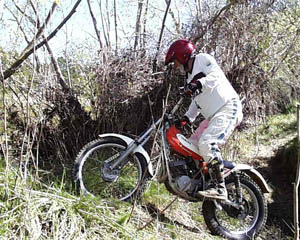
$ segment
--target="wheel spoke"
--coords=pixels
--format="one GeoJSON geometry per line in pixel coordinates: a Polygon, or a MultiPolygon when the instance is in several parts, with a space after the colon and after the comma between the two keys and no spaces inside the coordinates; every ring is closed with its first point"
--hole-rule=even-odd
{"type": "Polygon", "coordinates": [[[245,174],[240,174],[240,187],[242,199],[241,204],[236,197],[236,186],[233,178],[227,179],[226,185],[228,192],[228,199],[234,203],[233,205],[227,204],[224,202],[220,201],[221,208],[217,207],[214,201],[205,201],[203,204],[203,213],[205,221],[209,229],[214,233],[230,239],[252,239],[265,225],[267,218],[267,204],[261,191],[257,184],[245,174]],[[239,209],[235,206],[240,204],[239,209]]]}
{"type": "MultiPolygon", "coordinates": [[[[253,192],[245,185],[241,184],[242,195],[243,197],[243,201],[242,205],[244,209],[240,211],[236,209],[225,206],[222,210],[216,210],[216,216],[220,224],[224,227],[229,231],[239,233],[252,228],[258,217],[258,203],[256,198],[253,192]]],[[[232,184],[226,187],[230,188],[234,188],[234,184],[232,184]]],[[[235,190],[233,190],[228,193],[235,193],[235,190]]],[[[235,196],[229,196],[234,199],[235,196]]]]}
{"type": "Polygon", "coordinates": [[[80,186],[84,192],[92,195],[111,198],[112,197],[122,200],[128,200],[136,195],[141,181],[145,181],[142,177],[145,170],[145,164],[141,162],[137,156],[133,154],[130,154],[126,157],[129,158],[126,164],[121,169],[116,171],[114,170],[102,171],[105,163],[113,161],[124,151],[125,147],[122,145],[112,142],[101,143],[101,139],[99,142],[93,142],[84,147],[82,151],[82,155],[78,154],[77,161],[79,166],[77,175],[80,182],[80,186]],[[102,175],[107,174],[109,175],[102,175]]]}

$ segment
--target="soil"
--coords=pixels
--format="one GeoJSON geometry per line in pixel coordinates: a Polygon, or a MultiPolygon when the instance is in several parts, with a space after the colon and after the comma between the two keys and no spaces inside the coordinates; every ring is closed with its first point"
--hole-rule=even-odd
{"type": "MultiPolygon", "coordinates": [[[[269,144],[258,144],[250,148],[248,152],[247,161],[257,169],[264,177],[271,188],[272,192],[268,197],[268,219],[265,232],[259,235],[258,239],[293,239],[294,234],[293,231],[294,220],[293,205],[293,195],[294,187],[293,183],[295,180],[295,172],[296,166],[292,167],[292,170],[290,164],[285,164],[292,159],[286,159],[285,154],[282,154],[286,149],[290,142],[296,139],[297,135],[293,133],[280,138],[273,139],[269,144]]],[[[293,154],[293,158],[294,166],[297,162],[297,154],[293,154]]]]}

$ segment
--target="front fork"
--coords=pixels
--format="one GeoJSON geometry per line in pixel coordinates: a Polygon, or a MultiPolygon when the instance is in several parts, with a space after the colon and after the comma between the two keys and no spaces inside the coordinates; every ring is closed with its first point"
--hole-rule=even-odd
{"type": "MultiPolygon", "coordinates": [[[[237,172],[233,172],[235,173],[232,173],[234,177],[235,190],[235,194],[236,198],[232,200],[226,199],[228,200],[224,201],[226,205],[229,205],[237,209],[242,210],[243,210],[243,204],[242,206],[243,200],[242,192],[241,189],[240,176],[237,172]]],[[[214,199],[214,203],[216,207],[220,210],[222,210],[222,206],[219,201],[215,200],[214,199]]]]}
{"type": "Polygon", "coordinates": [[[138,146],[142,146],[149,140],[151,136],[151,132],[158,126],[162,119],[159,119],[147,130],[139,137],[131,142],[122,153],[116,155],[111,158],[107,159],[104,164],[104,166],[101,171],[101,174],[104,181],[112,182],[117,180],[120,174],[120,169],[121,171],[122,167],[126,165],[130,159],[126,157],[134,151],[138,146]]]}
{"type": "Polygon", "coordinates": [[[132,152],[133,152],[137,145],[135,141],[132,142],[132,143],[128,145],[126,149],[122,153],[118,153],[118,154],[106,160],[102,169],[101,170],[101,175],[103,180],[109,182],[113,182],[117,180],[119,178],[120,174],[120,168],[121,170],[123,166],[126,165],[129,160],[130,159],[126,157],[132,152]]]}

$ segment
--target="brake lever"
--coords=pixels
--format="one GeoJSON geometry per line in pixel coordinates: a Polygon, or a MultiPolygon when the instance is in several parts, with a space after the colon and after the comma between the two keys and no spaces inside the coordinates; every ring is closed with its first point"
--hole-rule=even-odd
{"type": "Polygon", "coordinates": [[[179,87],[179,95],[181,96],[185,96],[185,87],[183,86],[184,87],[179,87]]]}

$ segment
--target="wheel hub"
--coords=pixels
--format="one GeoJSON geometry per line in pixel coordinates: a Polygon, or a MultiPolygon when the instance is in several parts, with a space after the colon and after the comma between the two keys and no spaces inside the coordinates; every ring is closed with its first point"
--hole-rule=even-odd
{"type": "Polygon", "coordinates": [[[105,163],[102,169],[101,170],[101,176],[104,181],[109,182],[113,182],[117,181],[120,175],[120,170],[118,169],[111,169],[109,166],[109,164],[105,163]]]}
{"type": "Polygon", "coordinates": [[[241,204],[239,204],[239,208],[235,208],[235,207],[228,205],[227,204],[222,206],[224,210],[230,217],[238,219],[242,219],[246,218],[246,217],[249,213],[249,203],[244,199],[243,199],[241,204]]]}

